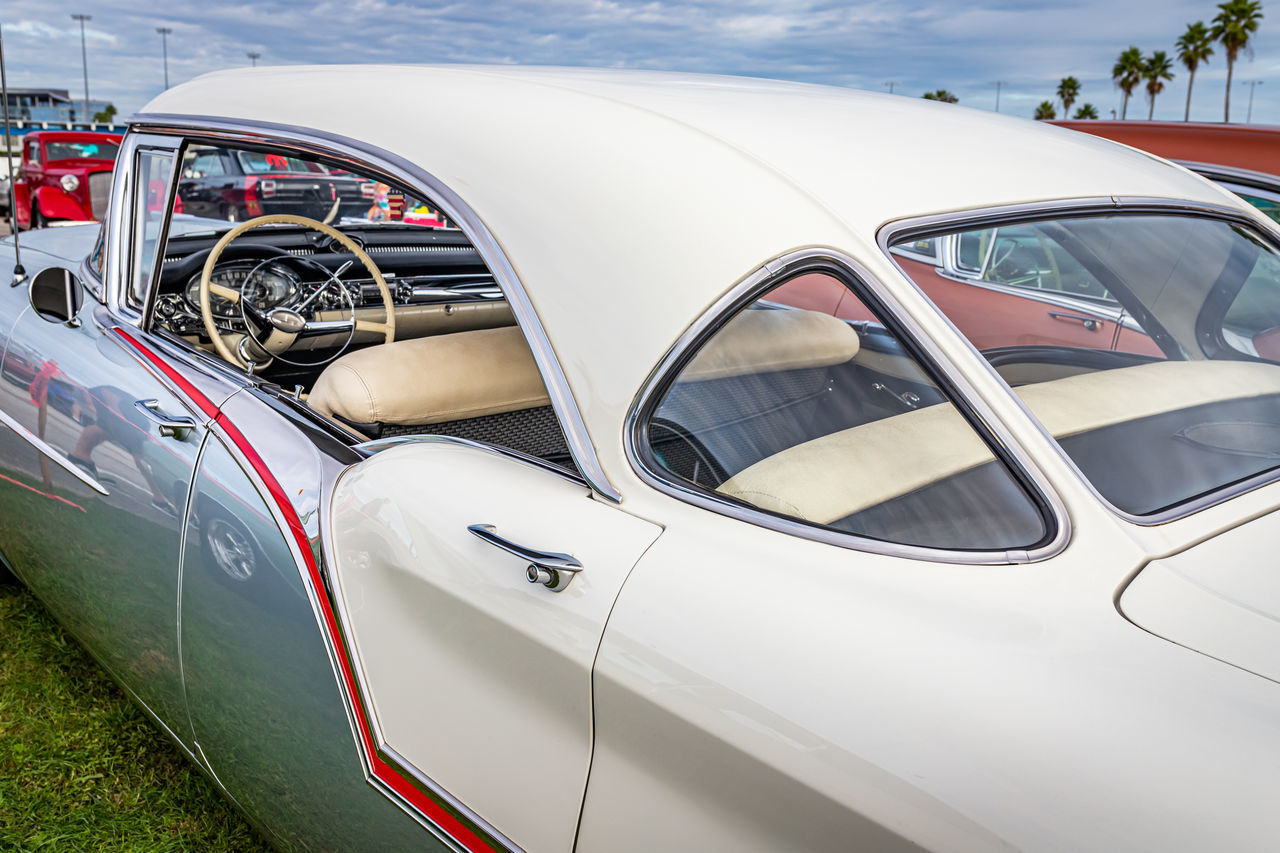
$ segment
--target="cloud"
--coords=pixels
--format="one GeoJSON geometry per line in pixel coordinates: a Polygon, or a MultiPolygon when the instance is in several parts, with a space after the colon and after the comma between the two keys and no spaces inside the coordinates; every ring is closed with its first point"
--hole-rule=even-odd
{"type": "MultiPolygon", "coordinates": [[[[60,41],[70,39],[80,39],[80,30],[78,25],[67,27],[57,27],[43,21],[31,20],[23,20],[4,28],[8,34],[29,38],[60,41]]],[[[113,45],[117,38],[112,34],[86,26],[84,34],[86,42],[99,42],[113,45]]]]}
{"type": "MultiPolygon", "coordinates": [[[[167,0],[162,6],[142,0],[117,0],[96,8],[86,37],[92,95],[111,98],[125,115],[142,107],[164,84],[157,26],[169,26],[169,78],[176,83],[216,69],[248,65],[248,51],[262,53],[260,64],[375,62],[516,63],[679,70],[782,78],[883,91],[884,81],[897,81],[896,93],[914,96],[936,88],[949,88],[967,105],[994,108],[996,80],[1008,81],[1001,94],[1002,110],[1027,115],[1041,100],[1052,99],[1059,78],[1072,74],[1082,81],[1081,102],[1093,102],[1104,116],[1121,101],[1108,73],[1118,53],[1129,45],[1170,51],[1187,22],[1206,18],[1214,0],[1072,0],[972,0],[964,4],[931,0],[447,0],[428,4],[423,0],[167,0]]],[[[81,89],[77,25],[45,0],[4,0],[4,15],[19,22],[5,27],[11,85],[81,89]]],[[[1264,78],[1280,69],[1280,21],[1264,20],[1256,38],[1254,62],[1242,56],[1236,78],[1264,78]]],[[[1220,120],[1226,66],[1219,52],[1197,75],[1192,117],[1220,120]]],[[[1280,81],[1255,90],[1254,120],[1280,123],[1280,81]]],[[[1181,70],[1157,102],[1156,117],[1181,118],[1187,76],[1181,70]]],[[[1145,115],[1145,99],[1135,94],[1136,107],[1145,115]]]]}

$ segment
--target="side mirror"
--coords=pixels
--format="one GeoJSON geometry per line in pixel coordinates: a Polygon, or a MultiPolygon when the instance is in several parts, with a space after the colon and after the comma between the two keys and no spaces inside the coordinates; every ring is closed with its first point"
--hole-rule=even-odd
{"type": "Polygon", "coordinates": [[[59,267],[49,267],[38,273],[31,282],[29,290],[30,302],[36,313],[43,319],[50,322],[73,323],[83,304],[83,286],[77,276],[69,270],[59,267]]]}

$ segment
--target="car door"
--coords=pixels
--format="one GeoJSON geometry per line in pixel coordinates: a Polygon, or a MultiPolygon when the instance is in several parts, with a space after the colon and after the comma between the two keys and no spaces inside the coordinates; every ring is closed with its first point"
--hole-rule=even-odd
{"type": "MultiPolygon", "coordinates": [[[[131,347],[106,308],[90,301],[71,322],[59,322],[27,309],[11,331],[9,353],[26,353],[35,373],[26,387],[0,400],[11,427],[28,445],[22,474],[25,528],[10,555],[20,573],[91,651],[185,742],[189,740],[181,681],[175,620],[181,531],[194,462],[205,433],[202,414],[189,409],[158,372],[131,347]]],[[[134,292],[146,292],[160,242],[149,237],[160,229],[166,211],[151,209],[146,202],[151,181],[168,179],[177,153],[171,148],[155,146],[137,149],[129,174],[135,193],[129,245],[136,251],[128,267],[134,292]]]]}
{"type": "Polygon", "coordinates": [[[392,768],[467,818],[477,835],[531,852],[572,850],[592,749],[592,666],[606,620],[628,571],[659,533],[658,527],[592,498],[583,483],[528,461],[471,443],[437,438],[406,442],[349,468],[336,485],[326,533],[332,550],[333,589],[380,751],[392,768]],[[565,561],[575,562],[581,571],[565,571],[565,561]]]}

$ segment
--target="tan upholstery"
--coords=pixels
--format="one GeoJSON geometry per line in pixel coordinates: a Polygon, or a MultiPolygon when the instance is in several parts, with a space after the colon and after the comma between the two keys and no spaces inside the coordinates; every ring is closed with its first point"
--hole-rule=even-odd
{"type": "Polygon", "coordinates": [[[401,425],[432,424],[549,405],[550,400],[521,329],[513,326],[412,339],[366,348],[346,354],[325,368],[308,397],[309,406],[327,416],[339,416],[353,422],[401,425]]]}
{"type": "Polygon", "coordinates": [[[686,367],[680,377],[680,381],[698,381],[743,375],[844,364],[854,358],[859,351],[859,339],[856,331],[846,322],[829,315],[806,310],[757,309],[742,312],[717,333],[686,367]]]}
{"type": "MultiPolygon", "coordinates": [[[[833,433],[795,446],[757,462],[724,482],[717,491],[771,511],[826,524],[991,461],[991,452],[951,404],[939,404],[833,433]]],[[[1266,364],[1222,361],[1161,362],[1078,375],[1014,389],[1051,434],[1059,438],[1133,420],[1209,403],[1280,393],[1280,367],[1266,364]]]]}

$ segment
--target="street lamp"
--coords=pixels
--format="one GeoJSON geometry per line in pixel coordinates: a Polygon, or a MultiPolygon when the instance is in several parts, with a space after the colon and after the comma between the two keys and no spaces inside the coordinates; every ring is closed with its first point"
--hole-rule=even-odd
{"type": "Polygon", "coordinates": [[[172,28],[166,27],[157,27],[156,32],[162,36],[162,44],[164,68],[164,85],[165,89],[169,88],[169,83],[167,69],[167,35],[173,32],[172,28]]]}
{"type": "Polygon", "coordinates": [[[247,55],[251,60],[252,66],[256,68],[256,60],[261,57],[261,53],[255,52],[248,52],[247,55]]]}
{"type": "Polygon", "coordinates": [[[995,110],[998,114],[1000,111],[1000,97],[1001,89],[1004,85],[1008,85],[1008,81],[998,80],[990,83],[996,87],[996,93],[995,110]]]}
{"type": "Polygon", "coordinates": [[[87,53],[85,41],[85,22],[92,19],[92,15],[76,14],[72,14],[71,18],[78,21],[80,24],[82,47],[82,63],[84,75],[84,121],[89,122],[93,121],[89,106],[89,92],[87,68],[87,53]]]}
{"type": "Polygon", "coordinates": [[[1254,92],[1257,85],[1261,85],[1265,82],[1260,79],[1253,79],[1249,80],[1243,80],[1241,83],[1250,87],[1250,94],[1246,120],[1246,124],[1251,123],[1251,115],[1254,92]]]}

